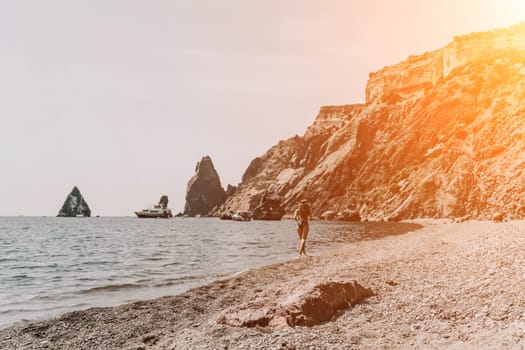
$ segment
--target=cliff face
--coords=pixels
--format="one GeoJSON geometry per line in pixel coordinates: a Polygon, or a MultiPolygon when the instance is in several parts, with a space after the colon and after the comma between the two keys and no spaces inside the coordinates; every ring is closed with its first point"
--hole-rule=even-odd
{"type": "Polygon", "coordinates": [[[227,194],[222,187],[219,176],[209,156],[205,156],[197,164],[195,170],[196,174],[189,180],[187,187],[186,201],[185,205],[184,214],[189,216],[202,215],[208,215],[212,208],[223,203],[227,194]]]}
{"type": "Polygon", "coordinates": [[[461,36],[444,48],[418,56],[371,74],[366,89],[366,104],[322,107],[315,121],[303,136],[280,142],[250,164],[236,192],[228,197],[225,206],[234,210],[252,208],[255,199],[266,190],[281,195],[287,214],[293,211],[299,198],[304,197],[312,203],[315,216],[329,210],[337,212],[356,209],[363,219],[388,219],[393,220],[424,217],[454,217],[491,218],[494,213],[501,212],[511,219],[525,215],[525,22],[510,28],[461,36]]]}
{"type": "Polygon", "coordinates": [[[91,211],[87,203],[80,192],[76,185],[71,192],[67,197],[57,216],[60,217],[75,217],[79,216],[90,217],[91,215],[91,211]]]}

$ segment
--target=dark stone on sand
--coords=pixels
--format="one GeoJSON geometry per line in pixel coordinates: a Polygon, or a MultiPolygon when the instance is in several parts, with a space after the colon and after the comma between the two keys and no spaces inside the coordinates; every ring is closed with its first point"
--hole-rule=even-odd
{"type": "Polygon", "coordinates": [[[349,308],[366,298],[374,295],[373,291],[362,286],[355,282],[343,283],[330,282],[318,285],[302,294],[295,300],[290,303],[285,309],[286,321],[289,326],[313,326],[330,320],[337,311],[349,308]]]}
{"type": "Polygon", "coordinates": [[[239,327],[254,327],[259,326],[264,327],[268,326],[272,327],[287,326],[293,327],[298,326],[314,326],[329,321],[338,311],[347,309],[369,297],[375,295],[373,291],[354,282],[329,282],[318,284],[310,288],[299,287],[294,291],[284,295],[283,300],[272,300],[267,297],[257,298],[249,303],[226,310],[218,319],[218,323],[239,327]]]}

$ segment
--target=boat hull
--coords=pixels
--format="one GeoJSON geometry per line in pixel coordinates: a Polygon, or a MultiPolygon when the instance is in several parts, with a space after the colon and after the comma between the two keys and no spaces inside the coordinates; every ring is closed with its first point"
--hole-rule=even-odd
{"type": "Polygon", "coordinates": [[[242,218],[232,217],[232,220],[235,221],[242,222],[246,222],[251,221],[251,218],[242,218]]]}
{"type": "Polygon", "coordinates": [[[154,219],[159,218],[170,218],[172,217],[171,213],[165,213],[161,214],[157,213],[147,213],[135,212],[138,218],[150,218],[154,219]]]}

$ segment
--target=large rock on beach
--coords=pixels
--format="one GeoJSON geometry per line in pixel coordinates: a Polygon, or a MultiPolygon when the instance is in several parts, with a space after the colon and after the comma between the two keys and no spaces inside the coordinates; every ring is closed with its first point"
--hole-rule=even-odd
{"type": "Polygon", "coordinates": [[[91,211],[87,203],[80,192],[76,185],[71,192],[67,197],[57,216],[60,217],[78,217],[76,216],[91,217],[91,211]]]}
{"type": "Polygon", "coordinates": [[[284,312],[287,325],[292,326],[313,326],[331,320],[337,311],[349,308],[367,298],[374,295],[373,291],[360,285],[355,281],[346,283],[329,282],[317,285],[311,289],[304,291],[300,290],[295,294],[289,296],[283,304],[284,312]]]}
{"type": "Polygon", "coordinates": [[[267,295],[257,298],[253,301],[225,311],[218,319],[218,323],[239,327],[245,327],[266,326],[275,327],[288,326],[292,327],[299,326],[314,326],[329,321],[340,310],[347,309],[369,297],[375,295],[373,291],[354,282],[328,282],[315,285],[309,288],[302,285],[298,286],[283,297],[281,292],[277,294],[282,296],[277,300],[267,295]]]}
{"type": "Polygon", "coordinates": [[[369,75],[365,103],[323,107],[304,135],[281,141],[250,163],[237,190],[227,198],[224,206],[233,210],[255,208],[252,198],[266,192],[278,193],[287,215],[292,214],[300,197],[312,203],[313,215],[319,217],[325,212],[342,213],[348,208],[357,211],[362,220],[399,220],[419,218],[461,218],[468,215],[473,219],[490,220],[494,212],[504,212],[506,219],[525,218],[525,176],[523,156],[525,145],[523,116],[525,112],[525,22],[508,28],[460,36],[441,49],[410,57],[403,62],[386,67],[369,75]]]}
{"type": "Polygon", "coordinates": [[[226,193],[221,185],[220,178],[209,156],[204,156],[197,164],[195,170],[196,174],[189,180],[187,187],[185,208],[184,209],[184,214],[189,216],[202,215],[208,215],[213,208],[222,204],[226,197],[226,193]]]}

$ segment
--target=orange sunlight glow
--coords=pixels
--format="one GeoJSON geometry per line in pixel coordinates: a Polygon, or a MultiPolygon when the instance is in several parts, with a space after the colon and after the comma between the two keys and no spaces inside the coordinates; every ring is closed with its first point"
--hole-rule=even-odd
{"type": "Polygon", "coordinates": [[[496,12],[500,12],[495,14],[505,20],[510,25],[517,22],[515,17],[522,18],[522,21],[525,21],[525,0],[506,0],[500,2],[501,4],[496,12]]]}

